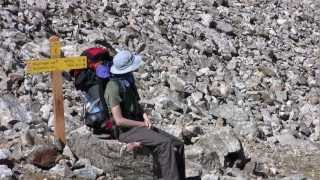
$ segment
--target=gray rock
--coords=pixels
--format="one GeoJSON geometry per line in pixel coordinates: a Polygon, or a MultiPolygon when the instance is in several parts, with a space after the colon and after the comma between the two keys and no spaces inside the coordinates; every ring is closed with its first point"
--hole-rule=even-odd
{"type": "Polygon", "coordinates": [[[296,175],[291,175],[287,177],[281,178],[281,180],[301,180],[308,179],[308,178],[301,174],[294,174],[296,175]]]}
{"type": "Polygon", "coordinates": [[[203,93],[199,92],[196,92],[191,94],[191,99],[192,97],[193,102],[197,104],[198,103],[203,99],[203,93]]]}
{"type": "MultiPolygon", "coordinates": [[[[72,131],[69,135],[67,139],[68,145],[74,154],[79,157],[86,158],[90,159],[93,165],[104,170],[105,172],[110,173],[115,173],[120,176],[133,178],[144,179],[152,179],[152,157],[145,155],[134,157],[132,152],[121,153],[122,147],[126,145],[115,140],[103,140],[96,137],[89,131],[84,127],[72,131]]],[[[96,175],[89,170],[84,170],[85,174],[88,173],[90,174],[90,178],[96,175]]]]}
{"type": "Polygon", "coordinates": [[[4,126],[8,126],[10,122],[13,123],[13,121],[18,121],[29,122],[32,120],[31,117],[30,112],[29,114],[25,107],[18,103],[18,99],[16,97],[12,96],[4,96],[0,98],[0,124],[4,126]]]}
{"type": "Polygon", "coordinates": [[[167,89],[157,90],[157,91],[153,93],[154,95],[152,99],[149,101],[155,106],[155,110],[160,111],[163,109],[167,109],[178,111],[185,108],[185,104],[182,102],[183,100],[178,94],[167,89]]]}
{"type": "Polygon", "coordinates": [[[73,176],[71,169],[65,164],[56,164],[55,166],[49,169],[49,173],[54,176],[57,177],[63,177],[68,178],[66,177],[71,177],[72,174],[73,176]]]}
{"type": "Polygon", "coordinates": [[[216,28],[221,31],[227,33],[231,33],[233,32],[233,28],[231,24],[220,21],[217,21],[216,24],[216,28]]]}
{"type": "Polygon", "coordinates": [[[92,166],[89,165],[83,168],[74,170],[73,172],[74,176],[78,178],[82,178],[90,180],[94,180],[98,177],[97,176],[101,175],[103,171],[98,169],[99,168],[96,168],[92,166]]]}
{"type": "Polygon", "coordinates": [[[258,137],[261,139],[266,140],[267,138],[268,137],[269,137],[273,135],[272,128],[270,125],[261,125],[259,126],[258,127],[258,137]]]}
{"type": "Polygon", "coordinates": [[[207,34],[217,45],[219,49],[218,50],[219,54],[220,52],[222,56],[225,60],[231,60],[231,59],[233,55],[231,54],[237,54],[237,52],[236,48],[235,48],[233,43],[228,37],[223,34],[221,34],[217,32],[216,31],[211,29],[211,30],[207,32],[207,34]]]}
{"type": "Polygon", "coordinates": [[[170,87],[171,90],[183,92],[184,90],[184,88],[186,84],[182,79],[174,75],[170,75],[168,80],[170,87]]]}
{"type": "Polygon", "coordinates": [[[210,14],[202,14],[200,15],[202,24],[206,26],[206,27],[210,27],[210,25],[213,21],[213,16],[210,14]]]}
{"type": "Polygon", "coordinates": [[[301,150],[308,152],[318,151],[320,148],[319,144],[314,143],[308,140],[304,140],[295,138],[292,134],[288,132],[284,132],[283,134],[279,135],[276,136],[277,140],[279,141],[280,145],[285,146],[296,149],[301,150]]]}
{"type": "Polygon", "coordinates": [[[8,149],[0,149],[0,161],[3,160],[5,160],[9,158],[11,153],[10,152],[8,149]]]}
{"type": "Polygon", "coordinates": [[[218,129],[212,129],[211,133],[207,134],[199,139],[194,145],[186,147],[186,153],[185,151],[186,158],[202,165],[204,169],[208,171],[217,170],[220,168],[233,166],[236,162],[240,164],[245,162],[245,156],[242,148],[241,143],[236,137],[231,128],[226,127],[218,129]]]}
{"type": "Polygon", "coordinates": [[[72,152],[69,146],[67,145],[66,144],[63,150],[63,153],[62,154],[70,159],[71,162],[74,163],[76,162],[76,158],[72,152]]]}
{"type": "Polygon", "coordinates": [[[182,133],[184,138],[187,139],[191,140],[191,138],[196,137],[203,134],[204,132],[202,128],[200,127],[202,126],[189,125],[185,127],[184,128],[182,133]]]}
{"type": "Polygon", "coordinates": [[[268,173],[268,169],[264,163],[256,162],[255,161],[255,166],[253,170],[253,173],[258,176],[260,176],[264,178],[266,178],[268,173]]]}
{"type": "Polygon", "coordinates": [[[2,178],[0,179],[9,177],[13,176],[13,174],[12,170],[5,165],[0,165],[0,178],[2,178]]]}
{"type": "Polygon", "coordinates": [[[211,110],[215,116],[225,119],[227,124],[229,124],[233,127],[234,127],[236,132],[240,134],[254,136],[252,135],[256,134],[257,129],[256,124],[254,121],[250,121],[249,118],[248,111],[243,110],[245,109],[240,108],[237,106],[230,103],[228,104],[223,104],[211,110]]]}
{"type": "Polygon", "coordinates": [[[195,163],[188,160],[186,160],[186,177],[201,177],[202,171],[203,171],[202,167],[199,163],[195,163]]]}
{"type": "Polygon", "coordinates": [[[287,95],[287,91],[275,91],[276,100],[280,102],[285,102],[286,101],[288,96],[287,95]]]}
{"type": "Polygon", "coordinates": [[[24,44],[21,48],[20,55],[23,60],[28,60],[32,59],[41,58],[42,56],[49,57],[49,43],[48,39],[41,39],[35,42],[31,42],[24,44]]]}
{"type": "Polygon", "coordinates": [[[204,177],[203,175],[201,179],[204,180],[219,180],[220,178],[220,176],[219,175],[211,174],[205,174],[204,177]]]}

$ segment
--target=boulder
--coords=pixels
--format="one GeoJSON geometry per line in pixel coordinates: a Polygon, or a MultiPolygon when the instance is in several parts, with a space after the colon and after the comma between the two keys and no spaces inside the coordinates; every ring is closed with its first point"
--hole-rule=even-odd
{"type": "Polygon", "coordinates": [[[19,100],[15,97],[10,95],[5,95],[7,96],[0,97],[0,125],[7,126],[12,125],[19,121],[29,122],[32,119],[30,113],[29,114],[25,106],[21,106],[23,105],[17,101],[19,100]]]}
{"type": "Polygon", "coordinates": [[[104,170],[107,173],[109,173],[123,177],[126,179],[130,179],[134,180],[138,179],[142,180],[149,179],[153,179],[153,161],[152,156],[148,154],[142,155],[137,155],[133,152],[123,151],[126,144],[122,143],[117,140],[110,140],[100,139],[96,136],[91,133],[86,127],[82,127],[70,132],[67,138],[67,143],[73,153],[78,157],[85,158],[90,160],[92,165],[104,170]]]}
{"type": "Polygon", "coordinates": [[[257,130],[256,124],[255,121],[250,121],[248,111],[245,111],[244,109],[237,106],[229,102],[230,103],[220,105],[216,108],[212,109],[213,113],[218,117],[225,119],[227,124],[231,125],[234,129],[237,134],[247,135],[251,135],[252,136],[256,134],[257,130]]]}
{"type": "Polygon", "coordinates": [[[31,157],[31,163],[35,165],[40,168],[45,169],[49,169],[55,166],[58,155],[58,152],[56,148],[55,147],[45,146],[39,146],[32,152],[31,157]]]}
{"type": "Polygon", "coordinates": [[[5,178],[9,179],[13,174],[12,170],[9,168],[7,167],[9,166],[4,165],[0,165],[0,179],[5,179],[5,178]]]}
{"type": "Polygon", "coordinates": [[[185,154],[187,159],[192,160],[190,161],[196,162],[202,165],[203,169],[207,171],[212,171],[217,170],[224,167],[231,167],[235,165],[239,166],[243,166],[247,160],[244,154],[241,143],[234,133],[230,127],[224,127],[219,129],[213,129],[211,133],[205,135],[199,138],[198,142],[193,145],[187,146],[185,154]]]}

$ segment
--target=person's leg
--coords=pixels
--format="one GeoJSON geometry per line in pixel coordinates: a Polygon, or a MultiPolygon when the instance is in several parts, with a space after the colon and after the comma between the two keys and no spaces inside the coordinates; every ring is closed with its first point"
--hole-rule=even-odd
{"type": "Polygon", "coordinates": [[[174,136],[162,130],[157,128],[153,128],[154,130],[155,131],[171,139],[174,143],[174,145],[176,149],[176,158],[179,172],[181,180],[184,180],[186,175],[185,172],[185,163],[184,148],[184,144],[181,140],[174,136]]]}
{"type": "Polygon", "coordinates": [[[123,133],[120,134],[119,139],[120,141],[128,143],[136,142],[140,142],[144,146],[149,147],[157,154],[162,174],[164,180],[180,180],[179,172],[176,160],[176,153],[175,148],[174,141],[166,136],[156,132],[150,129],[142,127],[137,127],[132,129],[127,132],[123,133]]]}

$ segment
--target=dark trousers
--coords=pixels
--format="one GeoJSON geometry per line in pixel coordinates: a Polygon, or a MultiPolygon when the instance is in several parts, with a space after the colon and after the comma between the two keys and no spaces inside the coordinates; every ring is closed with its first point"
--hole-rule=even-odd
{"type": "Polygon", "coordinates": [[[126,143],[137,142],[141,142],[143,146],[149,148],[154,154],[155,160],[159,163],[162,176],[163,180],[185,180],[185,166],[184,149],[184,145],[182,141],[175,137],[159,129],[155,128],[149,129],[145,127],[135,127],[123,133],[120,132],[119,140],[126,143]]]}

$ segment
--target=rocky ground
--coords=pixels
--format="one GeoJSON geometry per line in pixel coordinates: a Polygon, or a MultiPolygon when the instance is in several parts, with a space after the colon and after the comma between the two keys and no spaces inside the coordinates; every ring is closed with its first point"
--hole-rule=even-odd
{"type": "Polygon", "coordinates": [[[153,179],[152,158],[145,151],[145,155],[122,151],[123,144],[116,141],[101,139],[93,135],[81,122],[81,92],[74,90],[72,81],[65,72],[64,90],[67,145],[63,148],[52,136],[53,121],[51,85],[48,73],[29,75],[24,72],[25,61],[32,58],[48,57],[48,38],[54,34],[59,36],[63,44],[63,51],[65,56],[78,55],[86,48],[100,45],[96,42],[107,41],[115,48],[136,51],[141,50],[145,63],[144,68],[136,74],[143,104],[149,110],[156,125],[184,140],[186,145],[187,176],[191,179],[215,180],[256,179],[280,179],[285,180],[320,179],[320,59],[320,0],[259,0],[196,0],[192,1],[180,0],[133,0],[129,2],[122,0],[0,0],[0,9],[0,179],[153,179]]]}

